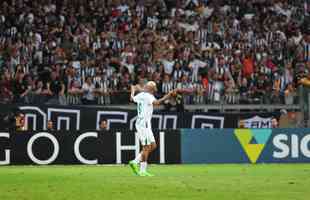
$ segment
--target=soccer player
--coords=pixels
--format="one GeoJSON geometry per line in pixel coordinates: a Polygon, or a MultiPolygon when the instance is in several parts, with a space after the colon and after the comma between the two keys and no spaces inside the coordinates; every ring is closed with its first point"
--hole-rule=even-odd
{"type": "Polygon", "coordinates": [[[131,100],[137,103],[137,111],[138,115],[135,126],[136,126],[137,132],[140,142],[142,146],[142,150],[138,156],[133,160],[129,162],[129,166],[130,166],[136,175],[143,176],[154,176],[147,172],[147,161],[150,153],[155,150],[157,146],[151,127],[151,121],[153,113],[153,105],[159,105],[173,95],[175,95],[177,91],[173,90],[160,99],[156,100],[154,94],[157,90],[156,82],[150,81],[144,86],[143,91],[135,96],[135,92],[139,89],[135,86],[131,85],[131,100]],[[140,163],[140,169],[138,168],[140,163]]]}

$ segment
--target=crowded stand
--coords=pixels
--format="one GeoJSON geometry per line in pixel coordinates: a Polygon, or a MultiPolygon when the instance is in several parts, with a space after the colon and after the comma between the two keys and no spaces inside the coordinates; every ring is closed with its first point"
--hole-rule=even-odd
{"type": "Polygon", "coordinates": [[[0,4],[0,103],[79,105],[80,104],[104,105],[129,103],[130,85],[135,83],[142,86],[149,80],[156,81],[158,88],[158,98],[176,87],[188,91],[175,97],[176,104],[282,104],[291,105],[297,102],[299,85],[310,86],[310,1],[306,0],[146,0],[90,0],[86,1],[70,0],[3,0],[0,4]]]}

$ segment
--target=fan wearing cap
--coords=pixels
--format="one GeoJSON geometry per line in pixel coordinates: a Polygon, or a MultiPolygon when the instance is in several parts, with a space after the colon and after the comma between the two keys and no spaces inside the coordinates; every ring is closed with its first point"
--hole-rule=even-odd
{"type": "Polygon", "coordinates": [[[129,166],[130,166],[136,175],[143,176],[154,176],[146,171],[147,167],[147,161],[150,153],[155,150],[157,146],[151,127],[151,121],[153,113],[153,105],[159,105],[172,96],[176,94],[177,90],[173,90],[171,91],[163,97],[157,100],[154,96],[154,94],[157,90],[156,82],[152,81],[148,81],[143,88],[141,92],[136,95],[135,94],[139,87],[132,85],[131,88],[131,100],[137,104],[137,112],[138,114],[135,126],[136,126],[137,132],[140,142],[142,146],[142,150],[138,156],[133,160],[129,162],[129,166]],[[138,168],[140,163],[140,169],[138,168]]]}

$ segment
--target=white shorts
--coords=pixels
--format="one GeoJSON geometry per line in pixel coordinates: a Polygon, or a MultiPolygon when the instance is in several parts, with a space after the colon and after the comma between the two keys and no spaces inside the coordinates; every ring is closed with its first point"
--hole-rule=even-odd
{"type": "Polygon", "coordinates": [[[146,127],[144,126],[140,126],[136,124],[137,134],[142,146],[149,145],[152,143],[155,143],[155,139],[152,131],[151,128],[146,127]]]}

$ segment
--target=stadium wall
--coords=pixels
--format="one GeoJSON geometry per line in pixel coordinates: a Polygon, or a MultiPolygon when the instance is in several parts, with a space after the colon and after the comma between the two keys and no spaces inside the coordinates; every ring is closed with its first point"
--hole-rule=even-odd
{"type": "MultiPolygon", "coordinates": [[[[127,130],[129,129],[133,131],[137,113],[136,111],[125,109],[111,109],[93,106],[64,106],[42,105],[32,106],[26,105],[0,105],[0,129],[10,126],[4,120],[7,114],[20,109],[25,115],[25,124],[28,130],[46,130],[47,120],[53,121],[56,130],[72,130],[76,131],[83,130],[98,130],[100,120],[107,119],[109,129],[127,130]]],[[[248,127],[255,128],[271,128],[271,118],[280,116],[280,112],[262,112],[240,113],[225,113],[203,112],[166,112],[156,110],[153,116],[152,123],[152,128],[163,130],[169,129],[192,128],[238,128],[239,122],[241,119],[248,127]]]]}
{"type": "MultiPolygon", "coordinates": [[[[150,158],[150,162],[159,164],[200,163],[301,163],[310,162],[310,129],[181,129],[177,130],[154,131],[155,137],[158,144],[158,148],[150,158]]],[[[132,131],[108,131],[104,132],[92,131],[76,131],[70,132],[66,131],[46,132],[47,131],[15,133],[0,131],[0,165],[38,165],[61,164],[124,164],[135,157],[140,150],[137,135],[132,131]]]]}

